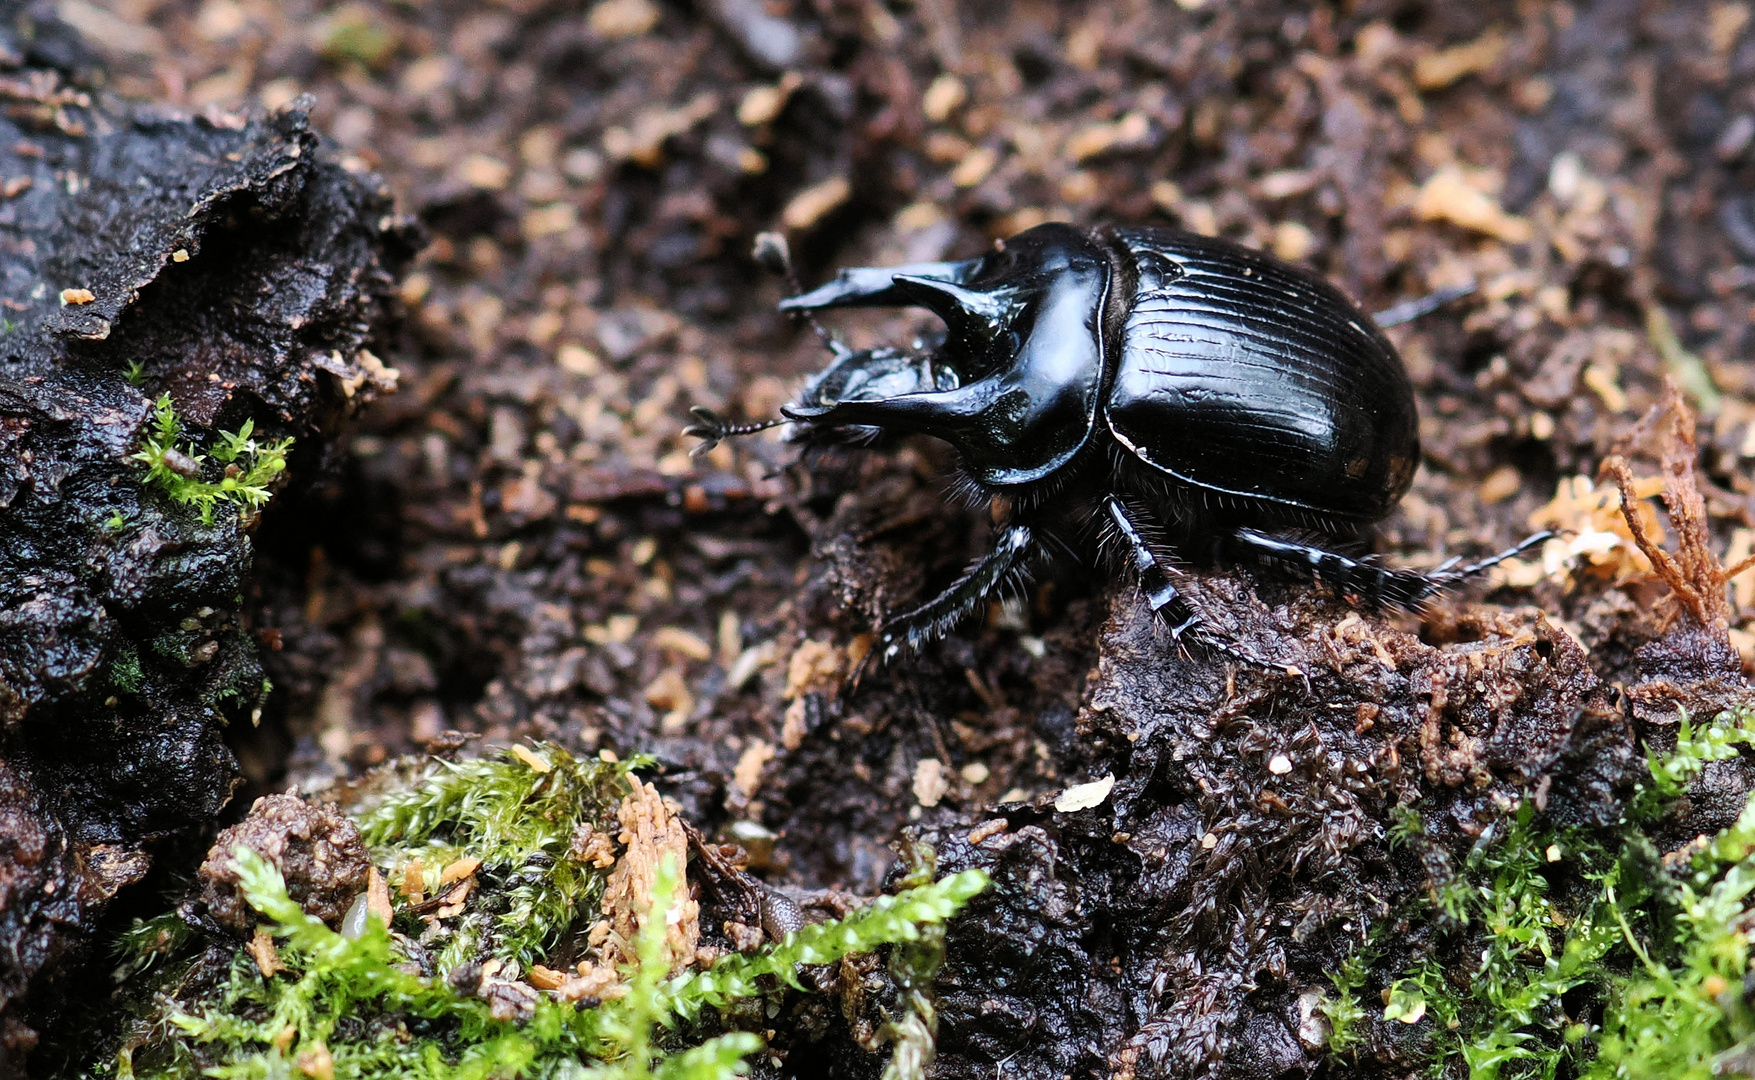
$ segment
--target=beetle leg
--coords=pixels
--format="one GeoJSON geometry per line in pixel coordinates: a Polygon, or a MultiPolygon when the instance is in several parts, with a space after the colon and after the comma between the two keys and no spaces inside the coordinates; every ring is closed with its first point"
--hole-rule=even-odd
{"type": "Polygon", "coordinates": [[[1249,551],[1279,564],[1307,567],[1314,576],[1344,597],[1353,598],[1367,607],[1391,607],[1411,610],[1434,595],[1552,538],[1553,532],[1538,532],[1511,548],[1473,564],[1457,566],[1454,560],[1426,573],[1393,567],[1371,559],[1356,559],[1304,543],[1278,539],[1253,530],[1239,528],[1233,537],[1249,551]]]}
{"type": "Polygon", "coordinates": [[[1118,498],[1112,495],[1105,500],[1105,509],[1127,547],[1127,553],[1142,589],[1154,613],[1163,620],[1174,638],[1180,640],[1183,634],[1199,627],[1199,616],[1175,588],[1166,569],[1149,546],[1118,498]]]}
{"type": "Polygon", "coordinates": [[[994,549],[953,584],[924,605],[886,621],[882,628],[874,651],[886,662],[898,654],[904,645],[916,649],[943,636],[958,624],[981,608],[994,594],[1017,580],[1037,540],[1029,526],[1014,524],[1003,530],[994,549]]]}
{"type": "Polygon", "coordinates": [[[1187,641],[1209,651],[1218,653],[1252,667],[1278,671],[1274,666],[1205,629],[1197,612],[1173,585],[1169,571],[1152,550],[1119,498],[1111,494],[1104,502],[1106,512],[1127,546],[1127,553],[1140,585],[1153,611],[1179,643],[1187,641]]]}

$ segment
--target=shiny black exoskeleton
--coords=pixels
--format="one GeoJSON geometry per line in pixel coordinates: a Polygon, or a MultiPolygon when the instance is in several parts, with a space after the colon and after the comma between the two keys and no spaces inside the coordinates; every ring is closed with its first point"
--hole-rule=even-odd
{"type": "MultiPolygon", "coordinates": [[[[994,550],[940,596],[884,624],[879,655],[940,636],[1001,590],[1017,585],[1048,532],[1076,548],[1093,519],[1136,576],[1150,604],[1174,635],[1234,652],[1202,630],[1198,616],[1175,587],[1171,554],[1199,563],[1227,557],[1304,568],[1337,592],[1370,606],[1409,606],[1546,538],[1540,535],[1490,560],[1423,574],[1328,550],[1328,545],[1356,543],[1407,491],[1419,459],[1418,410],[1401,360],[1370,319],[1330,284],[1272,257],[1225,241],[1155,228],[1080,228],[1046,223],[1005,241],[987,256],[956,262],[842,270],[833,282],[782,302],[781,309],[804,313],[849,306],[921,306],[942,318],[947,334],[931,351],[851,350],[830,340],[836,357],[783,412],[799,440],[847,440],[908,431],[938,437],[955,447],[973,491],[1010,508],[994,550]]],[[[770,425],[727,426],[700,409],[702,423],[689,431],[711,441],[770,425]]]]}

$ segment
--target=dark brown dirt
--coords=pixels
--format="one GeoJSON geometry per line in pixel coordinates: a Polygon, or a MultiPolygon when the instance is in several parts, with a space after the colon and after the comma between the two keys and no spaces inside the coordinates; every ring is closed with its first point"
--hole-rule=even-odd
{"type": "MultiPolygon", "coordinates": [[[[1726,627],[1696,625],[1598,496],[1602,460],[1623,451],[1644,478],[1663,454],[1635,429],[1672,373],[1705,401],[1699,445],[1705,536],[1734,559],[1755,545],[1749,458],[1755,457],[1755,37],[1746,3],[1478,3],[887,6],[875,0],[781,0],[739,23],[734,4],[355,3],[117,0],[123,32],[103,34],[118,89],[196,107],[316,93],[316,120],[359,165],[377,170],[435,238],[402,288],[410,329],[392,356],[404,387],[372,410],[326,489],[281,497],[263,520],[250,611],[275,686],[260,735],[234,739],[252,784],[309,790],[456,731],[657,753],[663,787],[706,834],[780,835],[754,868],[774,881],[875,891],[905,826],[939,843],[941,865],[991,864],[1003,886],[956,934],[946,978],[941,1075],[1241,1075],[1302,1074],[1324,1061],[1299,1004],[1368,920],[1425,883],[1428,868],[1390,856],[1381,835],[1390,806],[1418,803],[1437,851],[1455,850],[1524,794],[1583,824],[1613,817],[1641,738],[1661,743],[1677,707],[1744,700],[1755,577],[1734,581],[1726,627]],[[1383,551],[1410,565],[1496,549],[1547,523],[1585,536],[1419,618],[1360,616],[1301,587],[1218,574],[1199,593],[1210,611],[1303,677],[1229,672],[1153,638],[1129,586],[1067,566],[1014,607],[845,692],[840,679],[878,616],[949,580],[987,538],[987,518],[945,500],[947,459],[931,444],[796,463],[785,446],[756,438],[690,463],[680,431],[690,403],[761,418],[824,356],[771,309],[780,293],[745,258],[755,232],[785,224],[812,280],[836,266],[962,256],[1042,219],[1167,222],[1272,249],[1323,271],[1373,309],[1470,279],[1478,293],[1393,332],[1421,396],[1425,468],[1381,533],[1383,551]],[[1116,789],[1098,809],[1057,815],[1048,803],[1067,784],[1113,773],[1116,789]],[[998,815],[1009,827],[971,845],[969,827],[998,815]]],[[[925,320],[896,313],[839,322],[855,345],[907,339],[925,320]]],[[[1405,1070],[1415,1051],[1384,1034],[1379,1069],[1405,1070]]],[[[1693,824],[1741,807],[1735,777],[1693,824]]]]}
{"type": "Polygon", "coordinates": [[[255,638],[241,618],[252,559],[251,524],[233,507],[219,509],[210,528],[142,482],[143,467],[128,458],[140,446],[158,395],[169,392],[190,439],[253,421],[263,439],[296,438],[290,475],[317,472],[339,422],[373,393],[354,356],[388,320],[388,292],[416,237],[383,191],[317,155],[317,140],[298,107],[252,118],[214,108],[200,114],[108,96],[99,63],[64,25],[0,3],[0,481],[0,930],[0,1074],[10,1073],[36,1040],[21,1011],[52,1012],[68,985],[68,960],[88,956],[111,900],[154,868],[185,875],[239,781],[225,726],[248,728],[266,685],[255,638]]]}

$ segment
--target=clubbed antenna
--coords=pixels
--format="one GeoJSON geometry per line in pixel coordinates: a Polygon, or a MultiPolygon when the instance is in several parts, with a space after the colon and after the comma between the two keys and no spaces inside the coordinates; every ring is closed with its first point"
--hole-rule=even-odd
{"type": "Polygon", "coordinates": [[[691,457],[699,457],[709,452],[724,439],[755,433],[790,422],[786,418],[743,424],[731,424],[707,407],[697,405],[690,408],[691,415],[699,422],[685,427],[683,435],[703,440],[691,452],[691,457]]]}
{"type": "MultiPolygon", "coordinates": [[[[755,238],[752,256],[764,269],[783,278],[794,296],[801,295],[804,291],[791,256],[788,242],[782,233],[769,231],[760,233],[755,238]]],[[[849,352],[809,311],[794,312],[806,321],[826,347],[838,358],[849,352]]]]}

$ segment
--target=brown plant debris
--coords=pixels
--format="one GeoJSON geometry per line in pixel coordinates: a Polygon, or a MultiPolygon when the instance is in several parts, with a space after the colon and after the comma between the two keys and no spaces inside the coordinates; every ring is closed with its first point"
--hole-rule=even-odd
{"type": "MultiPolygon", "coordinates": [[[[602,909],[609,922],[610,932],[603,949],[605,963],[613,965],[634,962],[634,943],[653,911],[655,882],[661,865],[668,859],[679,882],[688,854],[688,835],[675,805],[661,796],[653,785],[630,777],[630,791],[616,809],[622,830],[616,839],[626,848],[607,879],[602,909]]],[[[679,971],[693,961],[700,935],[698,903],[684,891],[673,897],[669,908],[660,915],[666,922],[665,952],[671,972],[679,971]]]]}
{"type": "Polygon", "coordinates": [[[1634,508],[1640,505],[1639,485],[1625,457],[1616,454],[1604,460],[1601,471],[1612,477],[1621,493],[1621,512],[1630,536],[1679,603],[1699,627],[1725,638],[1731,612],[1725,589],[1729,581],[1755,563],[1753,555],[1727,570],[1713,552],[1705,502],[1698,487],[1696,465],[1699,455],[1695,418],[1674,379],[1665,377],[1663,396],[1638,423],[1633,436],[1658,460],[1663,482],[1661,497],[1678,539],[1675,556],[1661,546],[1661,533],[1654,534],[1634,508]]]}

